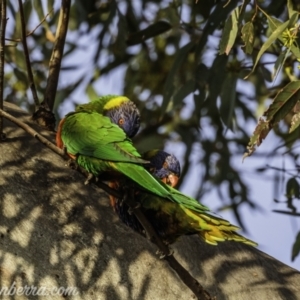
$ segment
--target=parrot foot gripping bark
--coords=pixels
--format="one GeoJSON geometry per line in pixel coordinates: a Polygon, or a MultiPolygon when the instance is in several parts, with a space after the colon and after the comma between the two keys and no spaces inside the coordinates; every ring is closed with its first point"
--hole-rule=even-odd
{"type": "Polygon", "coordinates": [[[131,215],[134,214],[134,210],[140,208],[141,206],[141,205],[138,201],[135,206],[136,207],[131,207],[128,209],[128,213],[131,215]]]}
{"type": "Polygon", "coordinates": [[[90,184],[93,179],[95,179],[96,183],[98,180],[99,179],[92,174],[93,173],[88,173],[87,179],[85,180],[84,185],[86,185],[90,184]]]}
{"type": "Polygon", "coordinates": [[[166,254],[162,251],[159,249],[156,251],[156,254],[159,255],[159,259],[163,259],[167,256],[172,256],[174,254],[174,250],[173,250],[169,248],[169,252],[170,253],[166,254]]]}
{"type": "Polygon", "coordinates": [[[74,170],[77,170],[79,166],[78,165],[73,159],[69,159],[66,164],[67,166],[74,170]]]}

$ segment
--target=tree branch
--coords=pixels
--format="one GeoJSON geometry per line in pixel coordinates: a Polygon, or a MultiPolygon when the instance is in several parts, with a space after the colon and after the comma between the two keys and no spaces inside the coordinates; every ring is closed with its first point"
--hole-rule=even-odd
{"type": "Polygon", "coordinates": [[[19,4],[20,14],[21,25],[22,37],[22,42],[24,50],[25,59],[28,77],[29,81],[29,85],[31,90],[35,105],[35,109],[36,111],[39,105],[39,100],[37,94],[33,76],[29,54],[26,37],[26,24],[25,20],[23,7],[22,0],[18,0],[19,4]]]}
{"type": "MultiPolygon", "coordinates": [[[[128,206],[132,209],[135,215],[144,228],[147,234],[151,239],[152,242],[157,245],[159,249],[163,254],[165,259],[168,263],[171,268],[175,271],[183,282],[191,289],[198,299],[205,300],[214,300],[209,294],[193,276],[178,262],[170,251],[168,246],[164,244],[160,237],[156,233],[152,226],[134,200],[134,196],[131,196],[135,193],[131,193],[130,197],[126,197],[124,200],[128,206]]],[[[21,121],[17,119],[8,113],[0,109],[0,116],[4,117],[17,125],[27,132],[53,151],[61,156],[66,159],[67,159],[66,153],[40,134],[36,132],[33,128],[21,121]]],[[[106,185],[106,184],[100,181],[95,181],[96,185],[108,193],[118,198],[122,198],[124,196],[122,194],[106,185]]],[[[79,166],[76,169],[86,176],[89,175],[87,171],[79,166]]]]}
{"type": "Polygon", "coordinates": [[[17,119],[2,109],[0,109],[0,116],[1,116],[9,120],[14,123],[28,133],[34,137],[46,146],[56,153],[62,156],[66,155],[65,154],[65,152],[61,149],[55,146],[54,144],[37,132],[31,127],[18,119],[17,119]]]}
{"type": "MultiPolygon", "coordinates": [[[[0,32],[0,109],[3,110],[3,104],[4,98],[3,100],[4,82],[4,71],[5,45],[5,39],[6,19],[6,0],[2,0],[0,5],[1,9],[1,13],[0,32]]],[[[0,117],[0,141],[5,139],[5,135],[3,132],[3,117],[0,117]]]]}
{"type": "Polygon", "coordinates": [[[213,299],[210,295],[201,285],[175,258],[169,248],[162,240],[158,235],[151,224],[135,201],[134,198],[134,193],[130,194],[129,198],[127,194],[124,199],[124,202],[131,208],[138,220],[140,222],[151,241],[158,246],[159,250],[163,253],[163,258],[167,261],[169,265],[177,274],[184,283],[191,289],[198,299],[205,300],[211,300],[213,299]]]}
{"type": "Polygon", "coordinates": [[[54,106],[55,99],[59,76],[63,54],[64,46],[68,27],[70,8],[71,0],[61,0],[61,6],[60,13],[56,35],[56,39],[54,45],[51,58],[49,64],[49,74],[46,87],[44,99],[44,103],[46,107],[52,110],[54,106]]]}

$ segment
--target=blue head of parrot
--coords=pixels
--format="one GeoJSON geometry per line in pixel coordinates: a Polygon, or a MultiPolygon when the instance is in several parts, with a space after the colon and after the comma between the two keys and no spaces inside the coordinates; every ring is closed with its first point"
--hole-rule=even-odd
{"type": "Polygon", "coordinates": [[[127,101],[123,101],[116,106],[112,107],[105,111],[105,115],[110,118],[112,122],[116,124],[121,128],[122,128],[128,137],[130,138],[134,137],[137,132],[138,132],[140,125],[140,113],[136,106],[133,102],[128,99],[127,101]]]}
{"type": "Polygon", "coordinates": [[[181,172],[180,168],[180,164],[177,158],[172,154],[170,154],[162,150],[151,150],[144,154],[143,158],[150,161],[150,171],[153,175],[157,177],[167,184],[171,185],[173,188],[177,185],[181,172]]]}

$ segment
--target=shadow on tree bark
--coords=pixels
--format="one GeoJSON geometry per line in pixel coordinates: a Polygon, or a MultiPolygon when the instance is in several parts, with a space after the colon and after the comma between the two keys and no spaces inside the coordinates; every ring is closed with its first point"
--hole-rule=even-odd
{"type": "MultiPolygon", "coordinates": [[[[0,144],[0,205],[1,209],[0,230],[0,287],[9,287],[15,282],[16,287],[32,286],[41,287],[77,287],[79,295],[54,296],[50,299],[171,299],[194,299],[194,295],[179,279],[163,260],[159,260],[155,252],[156,248],[148,241],[135,233],[119,222],[109,205],[108,196],[93,184],[84,186],[84,179],[78,172],[66,167],[63,159],[45,147],[22,130],[5,120],[6,140],[0,144]]],[[[172,247],[175,251],[175,256],[209,292],[219,300],[232,299],[300,299],[300,273],[258,250],[245,245],[232,242],[222,243],[217,247],[205,244],[196,237],[184,237],[172,247]]],[[[10,104],[5,104],[5,110],[29,123],[29,116],[10,104]]],[[[42,132],[48,138],[54,140],[54,133],[42,132]]],[[[14,295],[9,299],[18,299],[14,295]]]]}

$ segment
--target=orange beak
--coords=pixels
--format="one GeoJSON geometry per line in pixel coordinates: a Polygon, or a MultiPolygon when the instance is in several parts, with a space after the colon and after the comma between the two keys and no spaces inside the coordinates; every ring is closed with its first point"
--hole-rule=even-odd
{"type": "Polygon", "coordinates": [[[170,174],[168,177],[168,184],[172,187],[174,188],[177,184],[179,179],[179,178],[178,176],[174,174],[170,174]]]}
{"type": "Polygon", "coordinates": [[[163,181],[164,183],[169,185],[174,188],[177,185],[179,178],[178,176],[174,174],[170,174],[170,175],[161,179],[162,183],[163,181]]]}

